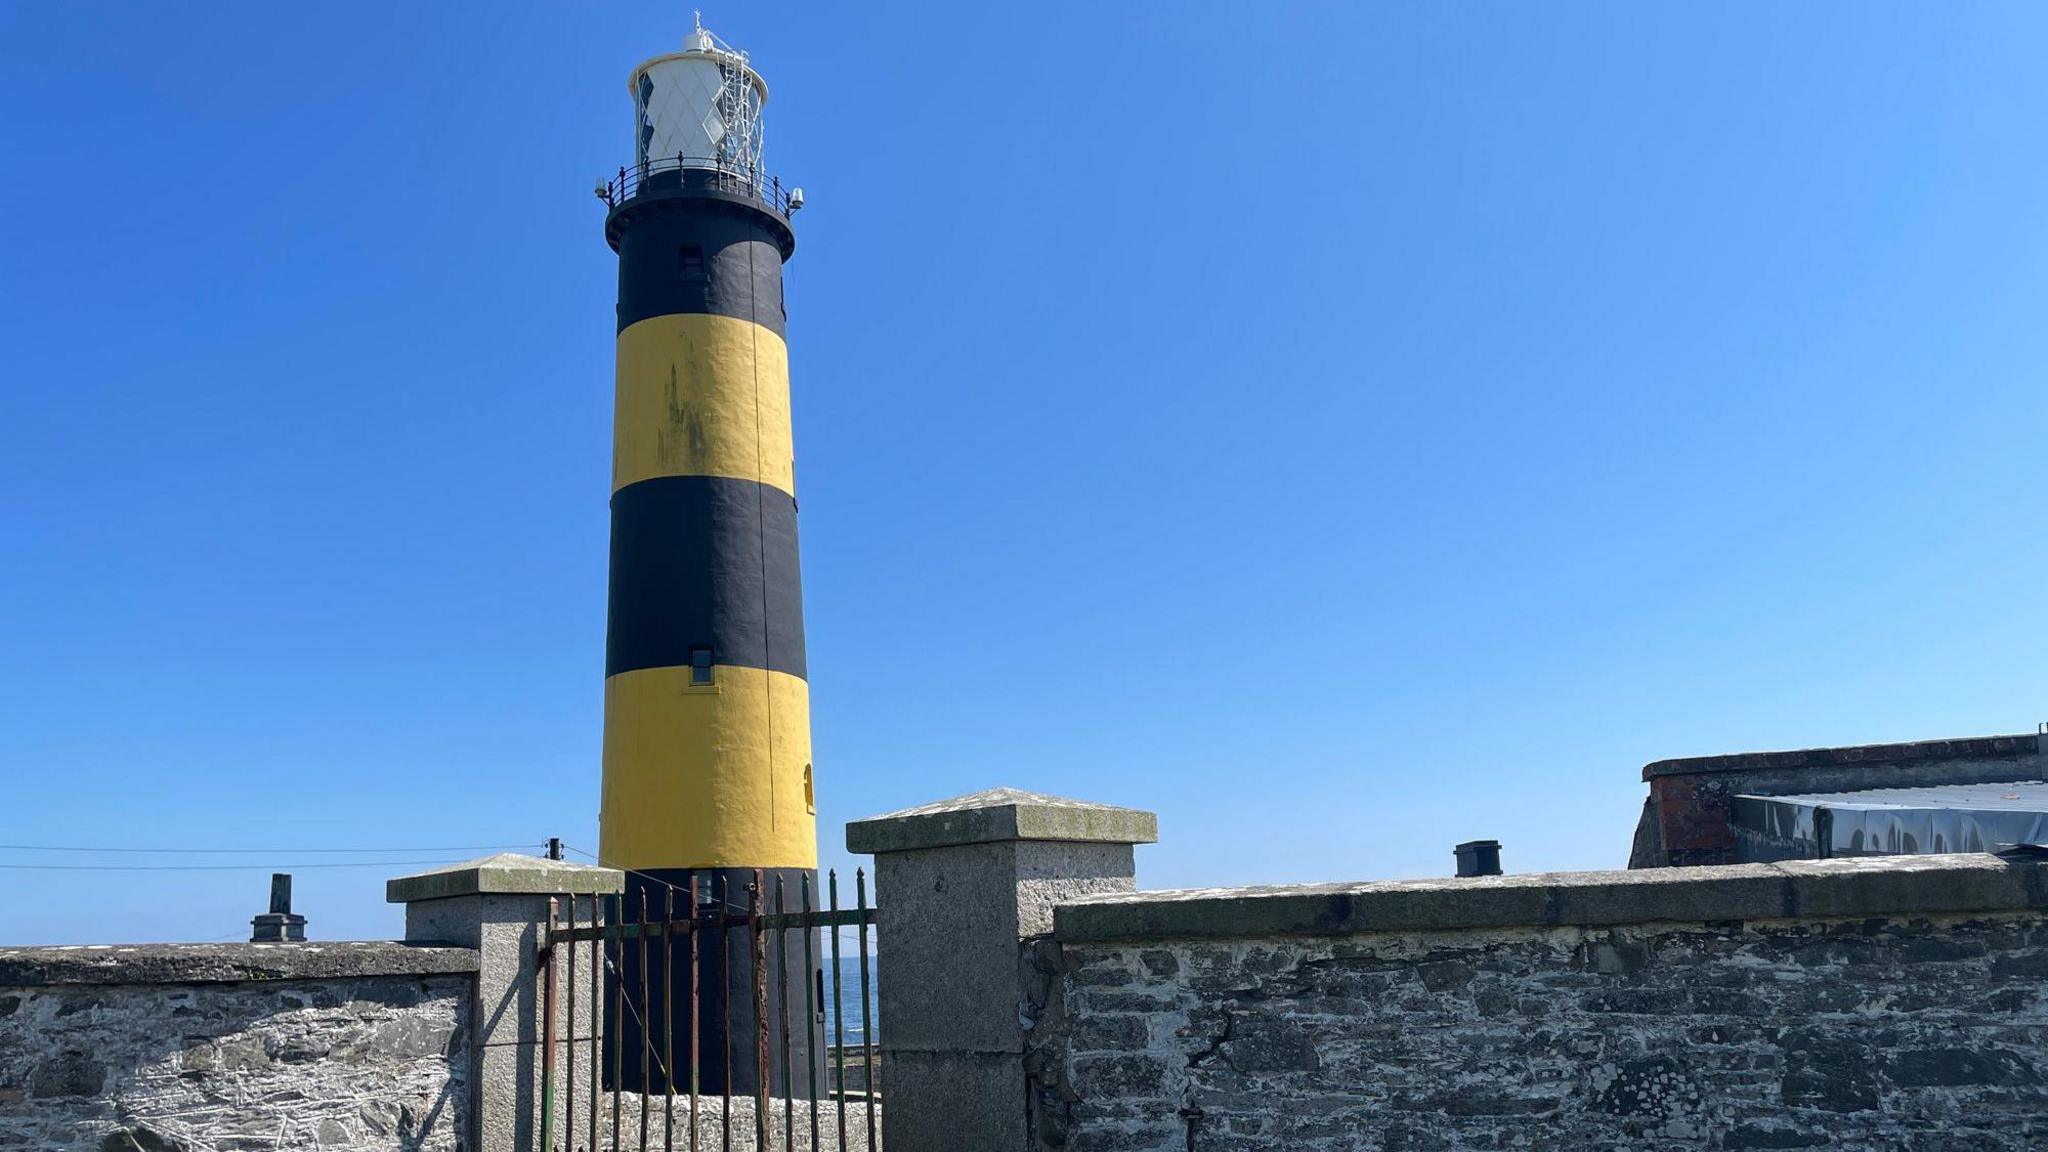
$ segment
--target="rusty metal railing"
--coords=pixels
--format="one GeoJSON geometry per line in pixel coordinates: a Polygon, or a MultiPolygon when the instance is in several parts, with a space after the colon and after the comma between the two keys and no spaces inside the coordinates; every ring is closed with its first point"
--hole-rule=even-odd
{"type": "Polygon", "coordinates": [[[827,874],[827,907],[814,909],[811,877],[804,875],[792,910],[785,884],[757,870],[741,904],[723,887],[702,901],[698,890],[635,873],[662,891],[658,910],[641,887],[636,908],[624,897],[553,897],[540,955],[543,1044],[539,1090],[541,1148],[548,1152],[618,1152],[623,1148],[731,1152],[737,1135],[733,1117],[732,1060],[746,1041],[754,1066],[752,1139],[739,1147],[820,1152],[880,1149],[877,1110],[880,1100],[869,945],[876,910],[869,904],[864,870],[857,872],[855,907],[841,908],[836,871],[827,874]],[[723,1037],[725,1081],[712,1100],[699,1078],[705,1028],[697,1010],[705,956],[714,949],[720,960],[714,979],[725,979],[723,1037]],[[752,1036],[734,1035],[731,982],[724,974],[734,935],[744,938],[753,1016],[752,1036]],[[682,968],[689,996],[685,1133],[677,1133],[676,1016],[669,1001],[682,968]],[[840,963],[842,934],[855,946],[859,1034],[857,1041],[846,1031],[847,966],[840,963]],[[800,935],[805,1015],[799,1036],[791,1018],[791,931],[800,935]],[[625,1057],[637,1030],[639,1083],[628,1087],[625,1057]],[[830,970],[817,965],[816,933],[830,930],[830,970]],[[813,1043],[828,1000],[831,1026],[824,1046],[813,1043]],[[651,995],[650,974],[660,972],[661,1000],[651,995]],[[588,995],[579,1035],[578,989],[588,995]],[[557,1017],[567,1021],[567,1039],[557,1038],[557,1017]],[[830,1102],[835,1126],[820,1111],[830,1102]],[[778,1069],[783,1092],[772,1091],[778,1069]]]}
{"type": "Polygon", "coordinates": [[[618,169],[615,178],[599,182],[595,193],[610,208],[614,208],[645,191],[684,186],[708,188],[751,198],[787,218],[792,209],[792,190],[782,186],[778,177],[749,170],[717,157],[695,157],[678,154],[672,157],[651,158],[618,169]]]}

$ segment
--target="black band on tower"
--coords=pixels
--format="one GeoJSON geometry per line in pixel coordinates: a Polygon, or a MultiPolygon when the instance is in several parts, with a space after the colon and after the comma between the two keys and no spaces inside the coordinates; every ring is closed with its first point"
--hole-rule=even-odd
{"type": "Polygon", "coordinates": [[[643,319],[666,314],[716,314],[752,321],[781,336],[786,328],[781,272],[784,252],[760,220],[761,213],[704,212],[705,202],[679,198],[661,202],[675,207],[667,212],[646,212],[619,236],[620,276],[616,326],[621,330],[643,319]]]}
{"type": "Polygon", "coordinates": [[[670,476],[641,481],[621,489],[613,495],[606,676],[639,669],[690,665],[693,648],[709,647],[713,664],[770,669],[803,678],[807,676],[795,500],[779,489],[753,481],[704,476],[670,476]]]}

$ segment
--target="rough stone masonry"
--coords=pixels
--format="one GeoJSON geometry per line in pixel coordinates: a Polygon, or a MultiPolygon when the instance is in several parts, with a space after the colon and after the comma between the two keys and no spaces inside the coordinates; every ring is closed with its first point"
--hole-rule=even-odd
{"type": "Polygon", "coordinates": [[[373,944],[163,945],[111,948],[0,949],[0,1148],[105,1152],[230,1152],[295,1148],[452,1151],[460,1147],[474,951],[373,944]]]}
{"type": "Polygon", "coordinates": [[[1045,1148],[1222,1152],[1543,1148],[1547,1150],[1852,1148],[2014,1150],[2048,1146],[2048,922],[2041,867],[1963,856],[1095,897],[1059,907],[1057,931],[1025,952],[1042,979],[1027,998],[1038,1017],[1029,1054],[1037,1143],[1045,1148]]]}

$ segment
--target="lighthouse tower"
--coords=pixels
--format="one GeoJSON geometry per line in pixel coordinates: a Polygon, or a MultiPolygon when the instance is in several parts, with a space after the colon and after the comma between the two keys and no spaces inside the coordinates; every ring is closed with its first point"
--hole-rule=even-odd
{"type": "MultiPolygon", "coordinates": [[[[746,912],[755,889],[772,912],[779,883],[792,910],[806,882],[815,894],[816,840],[782,267],[795,248],[789,215],[802,201],[764,173],[761,114],[768,88],[746,59],[699,27],[678,51],[651,58],[631,70],[635,161],[599,192],[609,206],[604,233],[619,262],[609,593],[600,854],[605,864],[629,870],[621,911],[625,920],[685,918],[692,895],[704,911],[746,912]]],[[[683,971],[642,973],[630,948],[624,977],[636,996],[642,977],[651,976],[647,1012],[609,1023],[607,1034],[621,1039],[620,1088],[696,1083],[709,1093],[754,1094],[757,1003],[744,933],[707,933],[695,997],[683,971]],[[641,1069],[642,1026],[654,1032],[655,1067],[641,1069]],[[673,1058],[658,1058],[672,1033],[673,1058]]],[[[814,973],[769,973],[767,987],[789,989],[795,1031],[791,1063],[801,1070],[823,1043],[803,999],[814,973]]]]}

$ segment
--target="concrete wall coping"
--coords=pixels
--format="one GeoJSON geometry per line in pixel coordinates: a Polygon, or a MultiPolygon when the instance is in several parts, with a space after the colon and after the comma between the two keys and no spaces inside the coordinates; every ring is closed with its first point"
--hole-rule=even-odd
{"type": "Polygon", "coordinates": [[[872,854],[1008,841],[1056,841],[1136,844],[1157,842],[1157,819],[1154,813],[1004,788],[996,788],[849,823],[846,832],[847,848],[852,853],[872,854]]]}
{"type": "Polygon", "coordinates": [[[479,954],[472,949],[379,942],[175,944],[0,948],[0,987],[31,987],[57,985],[137,985],[312,980],[472,973],[479,969],[479,954]]]}
{"type": "Polygon", "coordinates": [[[587,895],[622,893],[625,873],[616,869],[505,852],[387,881],[387,903],[402,903],[483,894],[587,895]]]}
{"type": "Polygon", "coordinates": [[[1924,761],[2006,759],[2035,755],[2040,751],[2041,737],[2034,734],[2022,734],[1766,752],[1756,752],[1654,761],[1641,770],[1645,782],[1662,776],[1924,761]]]}
{"type": "Polygon", "coordinates": [[[2048,864],[2010,863],[1988,854],[1953,854],[1614,871],[1571,872],[1470,878],[1152,892],[1084,897],[1054,908],[1055,935],[1064,941],[1117,941],[1558,926],[1608,926],[1639,923],[1880,916],[2048,909],[2048,864]]]}

